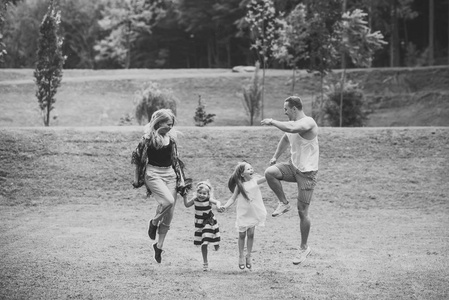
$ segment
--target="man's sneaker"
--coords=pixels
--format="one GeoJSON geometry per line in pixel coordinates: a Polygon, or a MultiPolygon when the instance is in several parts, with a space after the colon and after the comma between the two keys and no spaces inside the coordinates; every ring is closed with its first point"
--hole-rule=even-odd
{"type": "Polygon", "coordinates": [[[148,224],[148,234],[151,240],[155,240],[156,236],[157,227],[155,224],[154,226],[151,219],[148,224]]]}
{"type": "Polygon", "coordinates": [[[276,217],[281,215],[287,212],[291,209],[291,207],[289,203],[285,204],[281,202],[280,201],[277,207],[273,213],[272,212],[272,217],[276,217]]]}
{"type": "Polygon", "coordinates": [[[297,265],[300,264],[305,261],[307,257],[311,252],[311,248],[309,247],[305,248],[307,249],[300,249],[300,250],[297,256],[294,258],[293,263],[293,264],[297,265]]]}
{"type": "Polygon", "coordinates": [[[157,263],[161,263],[162,257],[161,259],[161,255],[163,251],[163,250],[158,248],[157,245],[157,243],[154,243],[153,246],[154,251],[154,255],[153,257],[154,259],[157,263]]]}

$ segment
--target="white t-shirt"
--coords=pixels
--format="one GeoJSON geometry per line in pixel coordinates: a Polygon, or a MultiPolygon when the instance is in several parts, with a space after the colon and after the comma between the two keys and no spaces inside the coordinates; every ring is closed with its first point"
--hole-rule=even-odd
{"type": "Polygon", "coordinates": [[[311,140],[307,140],[302,137],[297,133],[286,133],[290,143],[291,149],[291,159],[293,164],[298,170],[302,172],[317,171],[318,169],[319,156],[319,152],[318,137],[317,136],[311,140]]]}

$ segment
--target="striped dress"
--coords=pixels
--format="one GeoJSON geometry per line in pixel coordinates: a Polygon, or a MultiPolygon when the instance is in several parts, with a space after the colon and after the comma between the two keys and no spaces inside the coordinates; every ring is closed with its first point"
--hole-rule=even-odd
{"type": "Polygon", "coordinates": [[[218,223],[215,217],[212,212],[212,208],[209,199],[203,201],[199,201],[198,198],[194,198],[195,216],[195,226],[194,241],[194,245],[219,245],[220,239],[220,233],[218,223]]]}

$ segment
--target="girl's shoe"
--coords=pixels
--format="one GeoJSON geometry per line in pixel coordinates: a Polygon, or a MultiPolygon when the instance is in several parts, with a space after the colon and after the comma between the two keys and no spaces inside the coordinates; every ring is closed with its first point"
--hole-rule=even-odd
{"type": "Polygon", "coordinates": [[[209,271],[208,267],[208,263],[204,263],[203,266],[203,271],[206,271],[204,272],[209,271]]]}
{"type": "Polygon", "coordinates": [[[246,258],[246,268],[251,269],[252,267],[251,260],[251,256],[247,255],[246,258]]]}
{"type": "Polygon", "coordinates": [[[245,264],[244,257],[239,257],[239,267],[241,270],[245,269],[245,264]]]}

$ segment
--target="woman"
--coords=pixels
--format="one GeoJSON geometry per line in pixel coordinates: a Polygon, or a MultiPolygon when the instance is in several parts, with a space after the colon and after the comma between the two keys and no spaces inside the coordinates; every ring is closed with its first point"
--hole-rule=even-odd
{"type": "Polygon", "coordinates": [[[153,194],[159,204],[153,219],[149,221],[148,232],[150,239],[155,240],[157,232],[159,236],[157,243],[153,243],[154,254],[154,258],[157,263],[161,263],[161,257],[163,244],[172,220],[178,191],[183,197],[191,186],[191,180],[185,180],[183,170],[183,163],[179,160],[178,156],[176,140],[176,131],[172,129],[176,120],[175,116],[171,110],[167,109],[161,109],[153,113],[149,123],[144,128],[144,135],[132,155],[132,163],[136,165],[135,174],[135,179],[132,185],[136,188],[145,185],[147,189],[147,196],[153,194]],[[186,185],[186,181],[190,183],[186,185]]]}

